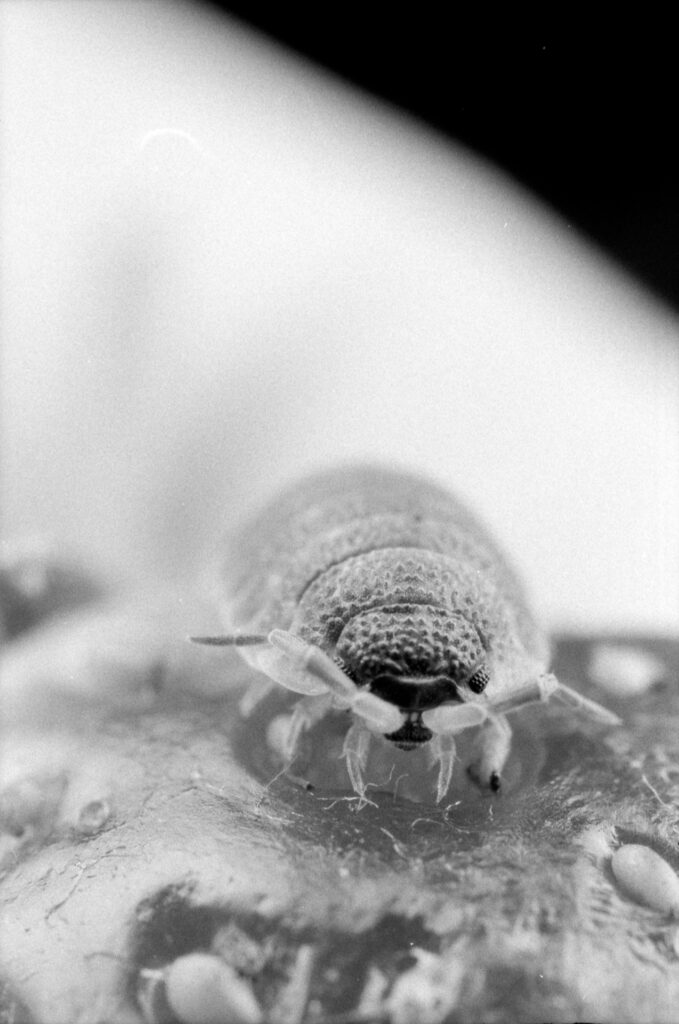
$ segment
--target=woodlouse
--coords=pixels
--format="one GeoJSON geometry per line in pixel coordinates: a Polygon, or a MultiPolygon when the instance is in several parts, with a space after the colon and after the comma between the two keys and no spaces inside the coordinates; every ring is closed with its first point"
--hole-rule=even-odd
{"type": "Polygon", "coordinates": [[[425,744],[438,768],[437,801],[448,791],[455,755],[455,734],[479,725],[478,754],[469,771],[480,784],[498,790],[512,735],[505,714],[530,703],[554,698],[606,724],[618,724],[617,716],[563,684],[549,673],[549,646],[531,611],[517,575],[485,527],[457,498],[426,478],[384,467],[354,466],[316,473],[286,488],[234,537],[220,571],[223,611],[229,635],[192,638],[200,643],[237,645],[245,659],[268,678],[243,700],[246,713],[275,682],[301,695],[289,719],[285,749],[293,759],[302,734],[332,709],[351,709],[354,717],[343,744],[347,768],[355,792],[365,794],[363,775],[372,738],[378,735],[406,750],[425,744]]]}

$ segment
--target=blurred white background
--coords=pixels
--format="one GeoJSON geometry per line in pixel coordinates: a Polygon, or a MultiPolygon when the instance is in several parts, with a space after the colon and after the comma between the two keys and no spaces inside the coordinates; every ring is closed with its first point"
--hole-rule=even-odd
{"type": "Polygon", "coordinates": [[[295,472],[345,458],[386,458],[428,472],[459,491],[481,512],[524,572],[542,617],[555,628],[677,630],[679,626],[679,327],[676,317],[496,170],[199,6],[137,0],[6,0],[2,7],[2,115],[3,495],[5,535],[50,534],[112,572],[142,579],[188,578],[201,568],[221,529],[295,472]]]}

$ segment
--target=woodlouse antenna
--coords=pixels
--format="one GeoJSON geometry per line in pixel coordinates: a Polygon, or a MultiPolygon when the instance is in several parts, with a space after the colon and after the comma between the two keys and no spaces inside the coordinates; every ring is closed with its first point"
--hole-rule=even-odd
{"type": "Polygon", "coordinates": [[[268,640],[267,635],[248,634],[236,634],[232,635],[212,636],[190,636],[188,639],[193,643],[205,645],[220,646],[253,646],[267,644],[268,640]]]}

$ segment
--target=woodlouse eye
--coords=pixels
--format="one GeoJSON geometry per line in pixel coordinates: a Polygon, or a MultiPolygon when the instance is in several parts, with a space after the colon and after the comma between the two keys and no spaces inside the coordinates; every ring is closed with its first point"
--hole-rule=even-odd
{"type": "Polygon", "coordinates": [[[485,667],[483,667],[476,670],[473,674],[467,681],[467,685],[474,693],[479,694],[485,689],[490,679],[489,673],[485,667]]]}

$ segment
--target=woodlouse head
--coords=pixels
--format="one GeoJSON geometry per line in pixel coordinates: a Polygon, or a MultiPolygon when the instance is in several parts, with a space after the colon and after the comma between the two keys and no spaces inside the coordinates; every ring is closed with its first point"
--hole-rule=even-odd
{"type": "Polygon", "coordinates": [[[436,606],[399,604],[370,609],[355,616],[344,626],[336,645],[336,653],[345,671],[359,687],[365,687],[382,699],[397,706],[407,716],[402,729],[388,737],[400,745],[414,746],[431,738],[431,732],[421,725],[420,716],[423,711],[446,703],[465,700],[472,694],[482,692],[490,678],[485,667],[486,651],[482,636],[465,616],[436,606]]]}

